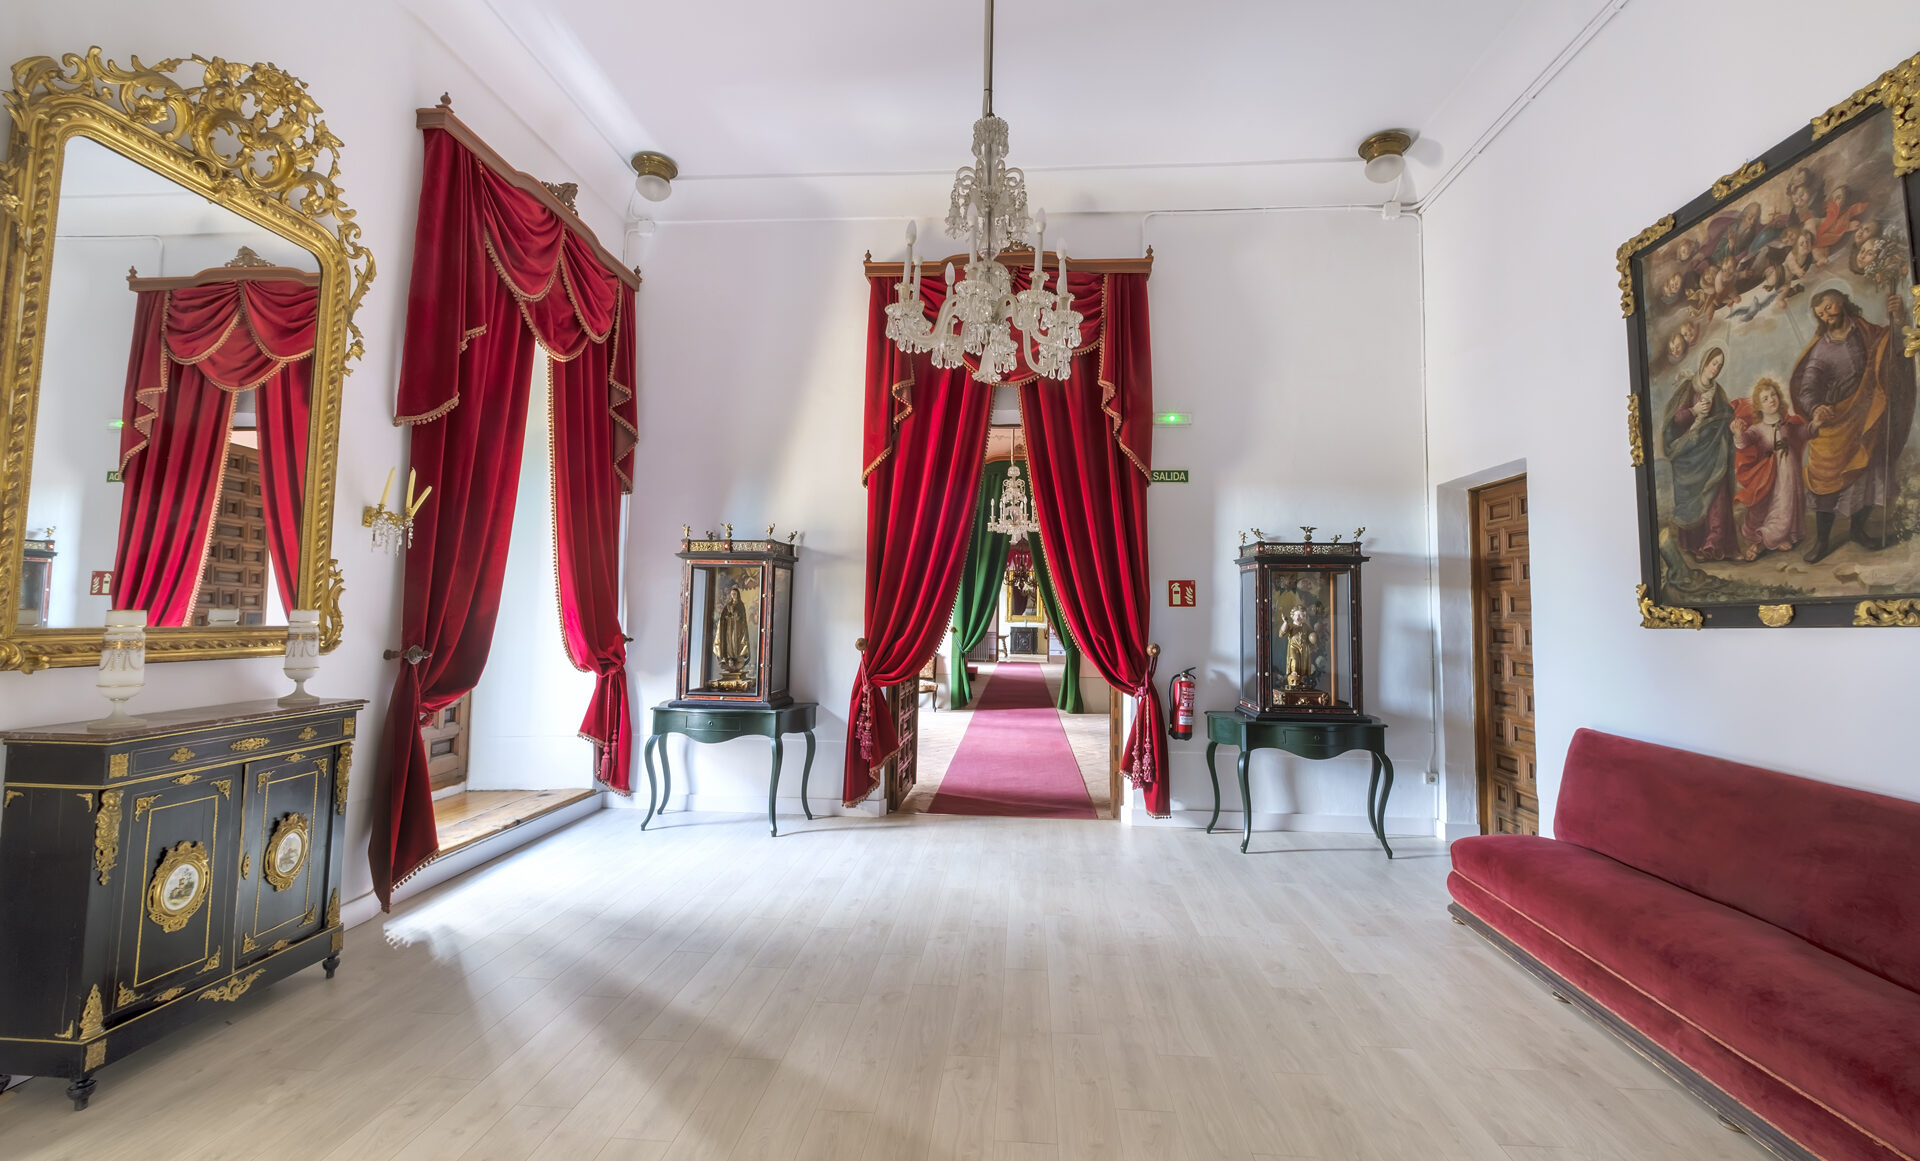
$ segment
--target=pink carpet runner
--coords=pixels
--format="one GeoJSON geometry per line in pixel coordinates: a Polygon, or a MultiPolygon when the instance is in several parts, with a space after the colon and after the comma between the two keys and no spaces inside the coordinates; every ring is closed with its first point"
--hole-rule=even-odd
{"type": "Polygon", "coordinates": [[[1042,667],[1034,663],[1000,662],[974,706],[974,712],[954,758],[929,808],[929,812],[994,816],[1092,819],[1097,817],[1069,741],[1051,699],[1042,667]]]}

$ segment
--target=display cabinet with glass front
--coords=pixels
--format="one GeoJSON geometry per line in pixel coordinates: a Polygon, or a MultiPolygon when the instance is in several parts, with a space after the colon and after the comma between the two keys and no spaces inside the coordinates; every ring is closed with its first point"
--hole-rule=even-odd
{"type": "Polygon", "coordinates": [[[1241,579],[1241,712],[1267,719],[1353,718],[1365,715],[1362,654],[1361,567],[1367,559],[1360,547],[1361,528],[1351,540],[1313,541],[1313,527],[1303,525],[1303,541],[1258,540],[1244,545],[1237,560],[1241,579]]]}
{"type": "Polygon", "coordinates": [[[774,540],[771,526],[766,539],[734,540],[730,526],[723,526],[723,535],[696,538],[686,529],[679,557],[682,561],[682,621],[676,707],[729,706],[748,708],[778,708],[793,702],[789,687],[792,587],[797,551],[791,534],[786,541],[774,540]]]}

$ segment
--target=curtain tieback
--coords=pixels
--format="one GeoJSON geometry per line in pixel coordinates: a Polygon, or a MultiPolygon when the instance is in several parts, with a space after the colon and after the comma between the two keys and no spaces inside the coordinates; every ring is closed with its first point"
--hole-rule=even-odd
{"type": "Polygon", "coordinates": [[[383,660],[404,660],[415,666],[432,657],[433,653],[417,645],[407,647],[406,651],[386,650],[382,652],[383,660]]]}

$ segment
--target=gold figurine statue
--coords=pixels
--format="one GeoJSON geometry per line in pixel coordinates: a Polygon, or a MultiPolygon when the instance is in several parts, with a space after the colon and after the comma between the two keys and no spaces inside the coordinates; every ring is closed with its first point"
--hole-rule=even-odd
{"type": "Polygon", "coordinates": [[[1312,689],[1314,676],[1313,649],[1316,639],[1304,605],[1295,605],[1284,617],[1281,634],[1286,640],[1286,685],[1289,690],[1312,689]]]}
{"type": "Polygon", "coordinates": [[[716,615],[712,653],[717,660],[724,680],[737,681],[746,675],[749,664],[749,637],[746,612],[739,588],[731,588],[716,615]]]}

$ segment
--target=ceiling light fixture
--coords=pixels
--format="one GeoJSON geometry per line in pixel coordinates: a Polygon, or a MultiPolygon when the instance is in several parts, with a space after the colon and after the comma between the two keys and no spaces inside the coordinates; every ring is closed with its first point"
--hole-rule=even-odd
{"type": "Polygon", "coordinates": [[[659,202],[666,200],[671,194],[671,183],[678,175],[677,165],[670,157],[656,151],[643,151],[633,155],[630,163],[636,172],[635,190],[648,201],[659,202]]]}
{"type": "Polygon", "coordinates": [[[964,354],[978,358],[974,380],[993,385],[1018,368],[1022,357],[1041,376],[1062,381],[1069,376],[1074,349],[1080,345],[1082,315],[1072,309],[1064,251],[1058,241],[1057,293],[1045,290],[1044,243],[1046,223],[1044,209],[1029,217],[1023,171],[1006,165],[1010,126],[992,112],[994,1],[986,0],[983,111],[972,132],[974,164],[958,169],[945,225],[950,237],[967,237],[969,250],[965,276],[956,283],[952,263],[946,266],[947,295],[934,322],[927,321],[920,293],[920,270],[913,253],[918,227],[910,221],[906,233],[908,251],[895,303],[888,306],[888,336],[903,352],[930,353],[934,366],[948,370],[962,365],[964,354]],[[1015,294],[1010,270],[998,260],[1003,252],[1026,245],[1029,227],[1037,227],[1032,285],[1015,294]]]}
{"type": "Polygon", "coordinates": [[[1358,154],[1365,162],[1365,174],[1371,182],[1391,185],[1391,192],[1382,207],[1383,216],[1389,220],[1399,218],[1402,208],[1399,198],[1400,181],[1405,171],[1404,153],[1412,144],[1412,135],[1400,130],[1385,130],[1369,136],[1359,145],[1358,154]]]}

